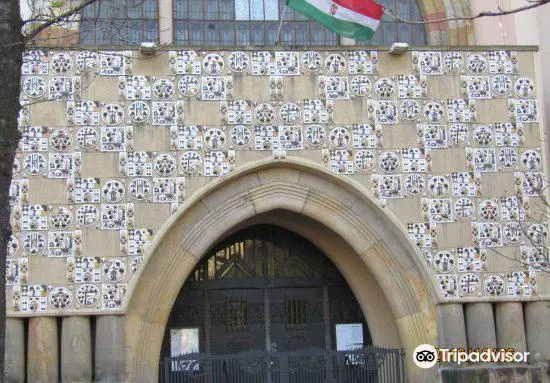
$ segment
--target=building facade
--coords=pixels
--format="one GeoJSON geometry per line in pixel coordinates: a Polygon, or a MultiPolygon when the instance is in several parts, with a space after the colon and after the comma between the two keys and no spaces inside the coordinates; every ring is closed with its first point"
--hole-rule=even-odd
{"type": "MultiPolygon", "coordinates": [[[[304,344],[329,349],[337,347],[336,325],[363,322],[363,342],[403,350],[407,382],[482,377],[511,381],[548,380],[546,364],[550,358],[549,292],[546,208],[546,135],[544,125],[546,71],[541,70],[545,51],[532,46],[500,45],[486,46],[488,21],[431,23],[423,29],[386,22],[379,31],[381,44],[403,39],[419,44],[401,55],[389,55],[387,46],[362,46],[338,38],[295,15],[284,25],[282,41],[292,45],[273,45],[273,28],[285,7],[269,8],[253,16],[254,2],[216,2],[198,12],[194,1],[140,3],[140,12],[121,11],[119,19],[137,23],[117,31],[123,42],[83,20],[80,28],[47,31],[63,40],[65,46],[32,48],[24,55],[20,125],[23,136],[17,156],[11,195],[13,235],[7,262],[7,381],[107,381],[150,382],[158,379],[160,357],[170,356],[170,330],[196,328],[199,353],[235,352],[248,349],[293,350],[304,344]],[[448,366],[423,370],[413,364],[414,349],[423,343],[446,347],[502,347],[530,353],[528,365],[513,364],[498,368],[480,365],[448,366]],[[158,38],[158,47],[148,53],[129,43],[158,38]]],[[[392,1],[392,8],[406,7],[405,17],[428,20],[477,13],[480,2],[444,1],[392,1]]],[[[499,44],[521,43],[520,15],[501,23],[499,44]]]]}

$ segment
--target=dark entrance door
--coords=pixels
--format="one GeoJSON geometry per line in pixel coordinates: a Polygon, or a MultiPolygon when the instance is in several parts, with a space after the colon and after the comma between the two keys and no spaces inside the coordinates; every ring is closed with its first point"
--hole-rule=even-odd
{"type": "Polygon", "coordinates": [[[336,349],[336,325],[355,324],[363,328],[363,336],[354,340],[357,347],[372,344],[365,318],[353,294],[340,273],[334,265],[320,250],[303,238],[276,226],[260,225],[240,231],[213,248],[186,281],[174,305],[168,323],[161,357],[173,357],[180,353],[196,352],[205,355],[227,355],[251,351],[258,351],[281,354],[303,350],[331,351],[336,349]]]}

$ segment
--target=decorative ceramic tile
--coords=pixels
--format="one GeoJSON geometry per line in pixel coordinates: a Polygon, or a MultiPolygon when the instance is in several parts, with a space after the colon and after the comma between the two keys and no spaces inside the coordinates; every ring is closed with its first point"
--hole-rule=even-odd
{"type": "Polygon", "coordinates": [[[439,75],[443,74],[443,63],[442,59],[441,52],[436,52],[422,51],[420,52],[412,52],[413,71],[418,74],[425,75],[439,75]]]}
{"type": "Polygon", "coordinates": [[[511,122],[524,123],[534,123],[539,121],[538,113],[538,104],[536,100],[520,100],[508,99],[509,113],[509,118],[511,122]]]}
{"type": "Polygon", "coordinates": [[[426,188],[426,180],[424,175],[416,173],[406,175],[405,180],[405,189],[408,194],[413,195],[422,195],[426,188]]]}
{"type": "Polygon", "coordinates": [[[173,82],[169,79],[157,79],[153,84],[152,88],[155,99],[162,100],[170,100],[175,92],[175,86],[173,82]]]}
{"type": "Polygon", "coordinates": [[[325,142],[326,138],[326,132],[324,127],[320,125],[310,125],[304,128],[304,135],[307,143],[312,146],[317,146],[321,145],[325,142]]]}
{"type": "Polygon", "coordinates": [[[474,219],[475,215],[475,206],[471,199],[465,198],[458,198],[455,202],[454,206],[455,218],[462,221],[474,219]]]}
{"type": "Polygon", "coordinates": [[[45,255],[44,251],[47,247],[48,243],[45,235],[39,232],[31,232],[23,234],[21,241],[23,250],[28,254],[33,255],[45,255]]]}
{"type": "Polygon", "coordinates": [[[304,123],[309,124],[320,124],[328,123],[332,122],[333,116],[333,100],[316,100],[305,100],[303,105],[303,119],[304,123]]]}
{"type": "Polygon", "coordinates": [[[511,168],[515,167],[518,162],[519,156],[516,149],[507,147],[498,150],[497,155],[497,160],[500,165],[505,168],[511,168]]]}
{"type": "Polygon", "coordinates": [[[134,101],[128,105],[128,116],[131,121],[137,123],[142,123],[148,121],[151,114],[151,109],[148,103],[144,101],[134,101]]]}
{"type": "Polygon", "coordinates": [[[293,124],[300,121],[298,120],[301,118],[301,114],[300,106],[296,103],[285,103],[280,107],[279,115],[281,119],[284,124],[293,124]]]}
{"type": "Polygon", "coordinates": [[[514,51],[507,51],[501,50],[499,51],[493,51],[489,52],[489,69],[490,73],[499,73],[514,74],[518,72],[517,53],[514,51]]]}
{"type": "Polygon", "coordinates": [[[491,99],[491,82],[489,76],[462,76],[462,90],[464,95],[472,99],[491,99]]]}
{"type": "Polygon", "coordinates": [[[281,76],[269,76],[269,83],[270,99],[274,100],[278,100],[283,98],[283,77],[281,76]]]}
{"type": "Polygon", "coordinates": [[[367,76],[359,75],[361,76],[356,76],[351,78],[350,84],[350,88],[353,94],[361,97],[370,95],[371,89],[371,82],[367,76]]]}
{"type": "Polygon", "coordinates": [[[436,149],[439,148],[448,148],[448,143],[446,125],[419,124],[417,127],[417,131],[418,143],[426,148],[436,149]]]}
{"type": "Polygon", "coordinates": [[[319,76],[319,87],[321,96],[323,96],[328,100],[346,100],[350,98],[350,90],[349,86],[348,77],[324,76],[319,76]]]}
{"type": "Polygon", "coordinates": [[[100,74],[102,75],[117,76],[129,74],[131,73],[132,59],[132,51],[113,51],[111,52],[102,52],[100,56],[100,74]]]}
{"type": "Polygon", "coordinates": [[[424,98],[427,94],[427,90],[426,77],[423,75],[419,76],[411,75],[400,75],[397,77],[398,89],[398,97],[401,99],[424,98]]]}
{"type": "Polygon", "coordinates": [[[397,105],[397,101],[379,100],[369,100],[367,105],[369,117],[376,123],[381,124],[398,124],[397,105]]]}
{"type": "Polygon", "coordinates": [[[269,124],[274,121],[276,117],[276,113],[275,108],[272,104],[266,103],[261,103],[255,107],[254,112],[254,117],[256,121],[261,124],[269,124]]]}
{"type": "Polygon", "coordinates": [[[99,288],[97,286],[90,284],[84,284],[86,285],[79,286],[76,292],[77,300],[79,304],[83,307],[90,307],[97,306],[99,302],[100,296],[99,288]]]}
{"type": "Polygon", "coordinates": [[[420,114],[420,107],[419,103],[415,100],[405,100],[400,103],[399,107],[399,111],[402,117],[407,120],[414,120],[418,118],[420,114]]]}
{"type": "Polygon", "coordinates": [[[382,125],[362,124],[352,124],[353,144],[353,148],[380,148],[382,145],[382,125]]]}
{"type": "Polygon", "coordinates": [[[484,289],[487,294],[491,296],[499,296],[503,294],[505,289],[505,283],[502,277],[498,275],[492,275],[485,278],[484,283],[484,289]]]}
{"type": "Polygon", "coordinates": [[[372,170],[376,164],[376,157],[374,151],[370,150],[363,149],[356,152],[354,158],[354,164],[356,172],[367,172],[372,170]]]}
{"type": "Polygon", "coordinates": [[[514,87],[515,93],[518,97],[523,98],[530,98],[534,96],[535,92],[535,85],[534,81],[528,78],[519,78],[515,83],[514,87]]]}
{"type": "Polygon", "coordinates": [[[73,161],[75,153],[71,154],[61,153],[49,153],[49,167],[48,178],[65,178],[72,177],[74,172],[74,165],[73,161]]]}
{"type": "Polygon", "coordinates": [[[439,286],[445,299],[450,299],[457,298],[458,294],[457,289],[457,275],[437,275],[436,277],[439,282],[439,286]]]}
{"type": "Polygon", "coordinates": [[[471,169],[477,172],[494,172],[497,170],[496,165],[496,154],[494,149],[478,148],[467,148],[467,161],[470,168],[471,169]]]}
{"type": "Polygon", "coordinates": [[[30,50],[24,52],[22,56],[22,62],[21,73],[24,75],[43,75],[48,74],[48,71],[50,58],[47,53],[46,53],[41,50],[30,50]]]}
{"type": "Polygon", "coordinates": [[[544,191],[547,186],[543,173],[535,173],[527,172],[523,173],[517,172],[514,174],[516,190],[516,194],[520,197],[540,197],[544,191]]]}
{"type": "Polygon", "coordinates": [[[252,75],[268,75],[273,74],[274,66],[274,58],[272,53],[267,51],[258,51],[256,52],[252,52],[252,75]]]}
{"type": "Polygon", "coordinates": [[[429,223],[407,223],[407,229],[409,237],[418,247],[425,248],[429,248],[436,247],[436,225],[429,223]]]}
{"type": "Polygon", "coordinates": [[[219,151],[214,151],[210,152],[205,152],[204,157],[204,170],[203,175],[206,176],[217,177],[226,174],[234,168],[234,151],[225,152],[219,151]]]}
{"type": "Polygon", "coordinates": [[[500,205],[501,209],[500,214],[501,220],[506,221],[510,220],[517,221],[521,221],[525,220],[526,214],[529,210],[529,199],[514,196],[510,197],[500,197],[500,205]]]}
{"type": "Polygon", "coordinates": [[[161,203],[165,203],[178,202],[178,178],[153,178],[153,202],[161,203]]]}
{"type": "Polygon", "coordinates": [[[447,176],[436,176],[429,177],[428,184],[428,190],[430,194],[436,197],[442,197],[446,196],[451,188],[449,181],[447,176]]]}
{"type": "Polygon", "coordinates": [[[191,51],[169,51],[169,69],[171,73],[176,74],[190,74],[192,75],[201,74],[201,63],[195,51],[189,50],[191,51]]]}
{"type": "Polygon", "coordinates": [[[461,52],[446,52],[443,59],[445,72],[448,73],[460,73],[464,66],[464,59],[461,52]]]}
{"type": "Polygon", "coordinates": [[[73,77],[53,77],[49,82],[49,92],[48,99],[55,101],[68,100],[76,100],[80,99],[81,95],[81,76],[75,76],[73,77]]]}
{"type": "Polygon", "coordinates": [[[421,202],[423,217],[424,220],[434,223],[438,223],[453,222],[452,208],[452,204],[450,199],[428,199],[424,198],[421,202]]]}
{"type": "Polygon", "coordinates": [[[250,144],[252,134],[249,128],[243,125],[237,125],[231,129],[229,136],[232,144],[238,147],[242,147],[246,146],[250,144]]]}
{"type": "Polygon", "coordinates": [[[440,122],[443,118],[445,114],[443,105],[441,103],[437,102],[429,102],[424,106],[423,113],[425,119],[430,123],[436,123],[440,122]]]}
{"type": "Polygon", "coordinates": [[[507,274],[507,292],[509,296],[530,296],[536,292],[536,276],[535,272],[527,272],[520,271],[507,274]]]}
{"type": "Polygon", "coordinates": [[[478,215],[482,220],[489,221],[496,221],[499,217],[499,207],[497,202],[491,199],[487,199],[480,202],[478,206],[478,215]]]}
{"type": "Polygon", "coordinates": [[[49,307],[53,309],[60,309],[64,310],[69,308],[72,304],[72,294],[70,290],[66,287],[61,286],[57,287],[52,287],[48,286],[49,291],[48,299],[49,307]]]}
{"type": "Polygon", "coordinates": [[[229,67],[233,72],[237,72],[239,73],[243,72],[247,70],[250,64],[250,59],[248,53],[240,51],[236,51],[231,53],[228,58],[227,61],[229,67]]]}
{"type": "Polygon", "coordinates": [[[20,310],[17,311],[26,312],[43,312],[47,310],[47,285],[24,285],[16,288],[20,289],[19,295],[20,299],[20,310]]]}
{"type": "Polygon", "coordinates": [[[224,60],[222,56],[216,53],[210,53],[205,55],[202,61],[202,65],[205,73],[212,75],[220,75],[223,71],[225,65],[224,60]]]}
{"type": "Polygon", "coordinates": [[[524,169],[530,172],[536,171],[540,169],[542,165],[542,157],[540,152],[540,148],[535,150],[527,150],[522,153],[520,161],[521,164],[524,169]]]}
{"type": "Polygon", "coordinates": [[[470,55],[467,60],[467,69],[472,73],[477,74],[486,72],[488,68],[487,59],[487,55],[484,51],[480,53],[475,53],[470,55]]]}
{"type": "Polygon", "coordinates": [[[102,284],[102,308],[106,310],[113,310],[122,308],[122,303],[127,290],[127,284],[102,284]]]}
{"type": "MultiPolygon", "coordinates": [[[[101,194],[100,186],[100,182],[99,178],[78,178],[74,179],[74,203],[99,203],[101,194]]],[[[71,181],[69,178],[68,185],[71,181]]]]}
{"type": "Polygon", "coordinates": [[[481,281],[479,276],[475,274],[469,273],[460,276],[458,283],[458,290],[459,296],[468,296],[480,294],[481,286],[481,281]]]}
{"type": "Polygon", "coordinates": [[[98,64],[99,57],[98,53],[91,51],[79,51],[76,56],[76,64],[79,70],[83,71],[88,72],[95,70],[98,64]]]}
{"type": "Polygon", "coordinates": [[[325,68],[328,73],[336,75],[341,73],[345,70],[346,66],[346,61],[343,55],[338,53],[328,54],[325,60],[325,68]]]}
{"type": "Polygon", "coordinates": [[[75,246],[74,241],[75,232],[66,232],[57,231],[53,232],[48,232],[48,257],[69,257],[74,255],[75,246]]]}
{"type": "Polygon", "coordinates": [[[470,172],[453,172],[452,175],[452,186],[453,196],[460,197],[481,197],[481,177],[480,173],[470,172]]]}
{"type": "Polygon", "coordinates": [[[509,76],[504,75],[500,74],[492,77],[491,82],[491,87],[493,94],[497,96],[501,96],[508,95],[512,88],[512,81],[509,76]]]}
{"type": "Polygon", "coordinates": [[[123,97],[127,100],[151,100],[151,83],[149,79],[145,76],[141,75],[135,76],[119,76],[119,95],[123,97]]]}
{"type": "Polygon", "coordinates": [[[86,227],[90,227],[98,224],[99,220],[99,211],[94,205],[86,204],[78,207],[76,214],[78,225],[86,227]]]}
{"type": "Polygon", "coordinates": [[[152,103],[152,125],[176,125],[181,117],[178,114],[177,102],[165,101],[158,101],[152,103]]]}
{"type": "Polygon", "coordinates": [[[236,100],[234,101],[222,101],[220,104],[220,117],[223,123],[234,125],[241,124],[251,124],[252,122],[251,102],[244,100],[236,100]]]}
{"type": "Polygon", "coordinates": [[[503,225],[503,239],[506,244],[516,244],[521,242],[524,238],[524,230],[518,222],[513,221],[507,223],[503,225]]]}
{"type": "Polygon", "coordinates": [[[45,94],[47,89],[46,82],[41,77],[35,76],[30,76],[22,80],[21,89],[26,96],[33,99],[37,99],[43,97],[45,94]]]}
{"type": "Polygon", "coordinates": [[[200,154],[195,152],[188,151],[184,152],[180,158],[180,167],[184,173],[193,174],[198,172],[201,168],[202,161],[200,154]]]}
{"type": "Polygon", "coordinates": [[[458,260],[457,265],[458,272],[481,272],[486,271],[487,254],[485,249],[481,249],[477,247],[461,247],[457,249],[457,256],[458,260]]]}
{"type": "Polygon", "coordinates": [[[127,206],[124,204],[101,204],[101,229],[118,230],[126,228],[127,214],[127,206]]]}
{"type": "Polygon", "coordinates": [[[500,223],[484,222],[472,222],[472,234],[474,246],[478,246],[482,248],[502,247],[502,232],[500,223]]]}
{"type": "Polygon", "coordinates": [[[54,74],[62,76],[67,75],[73,68],[73,62],[72,58],[70,54],[61,52],[62,53],[56,53],[50,56],[50,66],[54,74]]]}
{"type": "Polygon", "coordinates": [[[495,145],[500,147],[503,146],[511,146],[515,147],[522,146],[524,142],[524,131],[523,124],[519,123],[496,123],[494,128],[495,138],[495,145]]]}
{"type": "Polygon", "coordinates": [[[300,61],[299,52],[281,52],[277,51],[275,54],[275,64],[274,75],[300,75],[300,61]]]}
{"type": "Polygon", "coordinates": [[[471,99],[447,99],[447,111],[448,115],[447,120],[452,123],[463,122],[472,122],[476,120],[476,112],[475,101],[471,99]]]}
{"type": "Polygon", "coordinates": [[[330,143],[334,148],[339,149],[347,148],[351,141],[351,136],[349,126],[338,126],[330,130],[328,138],[330,143]]]}
{"type": "Polygon", "coordinates": [[[100,125],[100,106],[99,102],[93,101],[69,101],[66,108],[67,116],[68,121],[74,125],[81,126],[93,125],[94,126],[100,125]]]}
{"type": "Polygon", "coordinates": [[[10,235],[10,238],[7,245],[7,257],[9,258],[13,257],[18,253],[19,249],[19,243],[18,239],[14,235],[10,235]]]}
{"type": "Polygon", "coordinates": [[[331,150],[329,156],[329,164],[330,170],[336,173],[341,174],[354,174],[354,164],[353,155],[351,150],[331,150]]]}
{"type": "Polygon", "coordinates": [[[47,210],[46,206],[40,205],[23,205],[21,209],[21,230],[48,230],[47,210]]]}
{"type": "Polygon", "coordinates": [[[386,199],[403,198],[403,192],[402,177],[399,175],[372,175],[372,182],[373,194],[378,198],[382,199],[386,199]]]}
{"type": "Polygon", "coordinates": [[[348,60],[349,64],[349,74],[373,74],[377,72],[378,61],[377,52],[373,51],[368,52],[366,51],[350,51],[348,60]]]}
{"type": "Polygon", "coordinates": [[[537,247],[521,246],[520,250],[521,256],[521,260],[524,264],[528,266],[528,271],[544,271],[550,269],[550,255],[549,250],[545,247],[537,247]]]}
{"type": "Polygon", "coordinates": [[[301,62],[302,66],[306,71],[311,72],[318,71],[321,69],[322,65],[322,59],[321,55],[317,52],[313,51],[306,51],[308,52],[303,52],[301,55],[301,62]]]}
{"type": "Polygon", "coordinates": [[[418,148],[403,148],[402,151],[402,156],[403,172],[412,173],[410,172],[416,173],[418,172],[423,173],[431,171],[431,154],[430,149],[418,148]]]}

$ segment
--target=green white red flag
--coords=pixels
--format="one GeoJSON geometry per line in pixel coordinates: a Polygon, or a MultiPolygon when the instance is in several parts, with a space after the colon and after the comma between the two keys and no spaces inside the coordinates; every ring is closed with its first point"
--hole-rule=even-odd
{"type": "Polygon", "coordinates": [[[296,11],[317,21],[326,27],[343,36],[357,40],[370,40],[378,27],[384,12],[384,7],[372,0],[288,0],[288,5],[296,11]]]}

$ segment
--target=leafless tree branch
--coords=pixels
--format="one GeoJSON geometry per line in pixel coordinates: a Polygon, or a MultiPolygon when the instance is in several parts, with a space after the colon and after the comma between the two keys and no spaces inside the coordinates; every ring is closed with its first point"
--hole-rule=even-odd
{"type": "Polygon", "coordinates": [[[491,17],[509,15],[533,9],[544,5],[550,3],[550,0],[531,0],[528,5],[508,10],[504,10],[499,7],[499,11],[484,11],[472,16],[461,16],[451,17],[433,20],[414,21],[401,18],[388,8],[385,9],[385,13],[389,15],[394,20],[400,23],[418,25],[438,23],[452,21],[461,21],[459,20],[469,21],[485,17],[491,17]]]}

